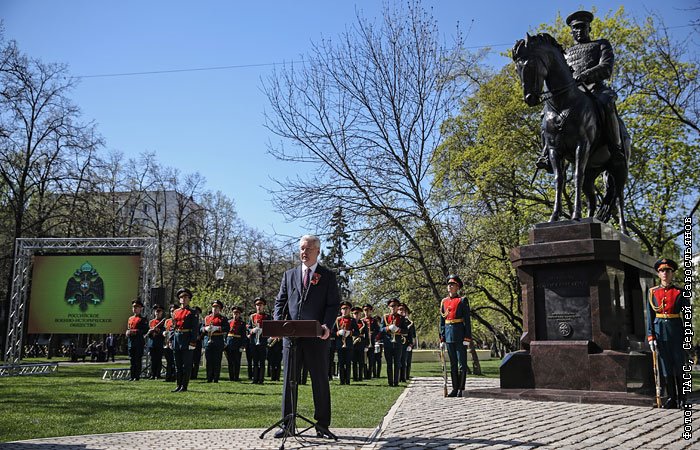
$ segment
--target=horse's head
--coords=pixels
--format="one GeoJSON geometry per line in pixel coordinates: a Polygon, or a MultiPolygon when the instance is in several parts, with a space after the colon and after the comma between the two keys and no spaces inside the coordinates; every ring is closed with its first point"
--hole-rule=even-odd
{"type": "Polygon", "coordinates": [[[517,72],[521,82],[525,102],[530,106],[534,106],[540,103],[540,97],[543,91],[544,83],[548,76],[551,60],[552,50],[556,50],[561,55],[564,53],[561,47],[549,34],[544,33],[534,36],[527,34],[525,39],[518,40],[515,44],[512,50],[511,55],[516,67],[517,72]]]}
{"type": "Polygon", "coordinates": [[[530,106],[538,105],[540,96],[543,90],[544,81],[547,74],[547,68],[542,59],[536,39],[526,33],[526,39],[517,41],[512,50],[512,58],[515,64],[517,72],[521,82],[525,102],[530,106]]]}

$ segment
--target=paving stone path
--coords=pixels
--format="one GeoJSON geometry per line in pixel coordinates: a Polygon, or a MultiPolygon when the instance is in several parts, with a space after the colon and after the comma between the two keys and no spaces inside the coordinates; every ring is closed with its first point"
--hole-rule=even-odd
{"type": "MultiPolygon", "coordinates": [[[[681,411],[628,406],[472,398],[444,398],[441,378],[415,378],[376,429],[331,429],[340,438],[338,442],[310,437],[303,440],[289,439],[284,449],[351,449],[374,450],[415,449],[524,449],[534,448],[557,449],[668,449],[700,448],[700,406],[693,413],[692,438],[686,441],[682,436],[684,423],[681,411]]],[[[229,429],[225,430],[195,430],[151,431],[47,438],[0,444],[0,450],[159,450],[278,449],[281,442],[268,433],[264,439],[258,438],[263,429],[229,429]]],[[[467,389],[498,387],[498,379],[468,379],[467,389]]]]}

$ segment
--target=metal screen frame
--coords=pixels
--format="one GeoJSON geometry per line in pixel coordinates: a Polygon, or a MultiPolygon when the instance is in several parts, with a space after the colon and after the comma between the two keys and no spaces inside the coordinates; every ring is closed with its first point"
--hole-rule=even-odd
{"type": "Polygon", "coordinates": [[[141,254],[140,286],[139,291],[142,300],[147,308],[150,302],[150,290],[156,274],[156,258],[157,242],[156,238],[140,237],[132,238],[17,238],[13,267],[13,273],[7,334],[7,346],[4,357],[5,364],[18,365],[21,359],[26,306],[29,287],[29,280],[32,267],[32,258],[38,251],[59,251],[69,255],[97,251],[108,253],[122,253],[126,251],[141,254]]]}

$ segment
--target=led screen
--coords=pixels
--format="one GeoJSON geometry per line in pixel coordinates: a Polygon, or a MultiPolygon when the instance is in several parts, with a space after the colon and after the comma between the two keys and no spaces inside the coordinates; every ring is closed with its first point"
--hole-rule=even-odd
{"type": "Polygon", "coordinates": [[[125,331],[128,318],[131,314],[131,301],[138,296],[140,265],[140,255],[127,255],[84,254],[80,255],[34,255],[29,307],[28,333],[51,333],[82,334],[121,333],[125,331]]]}

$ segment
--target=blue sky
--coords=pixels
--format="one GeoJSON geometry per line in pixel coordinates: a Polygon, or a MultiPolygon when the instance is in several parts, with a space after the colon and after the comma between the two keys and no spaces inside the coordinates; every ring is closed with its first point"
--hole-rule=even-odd
{"type": "MultiPolygon", "coordinates": [[[[16,40],[23,52],[47,62],[66,62],[72,75],[84,77],[70,97],[82,110],[84,120],[94,120],[108,147],[134,157],[143,152],[155,152],[162,163],[188,173],[197,171],[206,177],[208,190],[219,190],[235,200],[240,217],[248,224],[265,232],[291,236],[318,231],[298,223],[288,223],[275,211],[266,189],[275,186],[271,179],[288,177],[306,168],[276,161],[267,151],[268,142],[275,139],[264,127],[264,111],[269,108],[260,81],[269,75],[275,64],[292,61],[309,52],[311,43],[323,37],[334,37],[356,21],[356,9],[369,18],[381,16],[381,1],[188,1],[0,0],[0,17],[4,20],[5,38],[16,40]],[[218,67],[229,68],[135,75],[101,76],[96,75],[167,71],[218,67]]],[[[423,5],[431,8],[447,41],[454,34],[458,21],[466,36],[466,46],[493,46],[491,64],[498,67],[508,61],[497,55],[539,24],[553,21],[559,11],[564,16],[578,9],[596,8],[601,15],[622,5],[635,17],[644,17],[650,9],[659,13],[675,35],[685,36],[693,30],[685,26],[700,14],[687,8],[700,5],[696,0],[636,1],[511,1],[423,0],[423,5]]]]}

